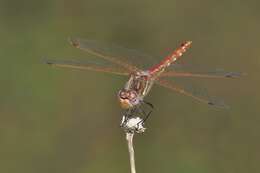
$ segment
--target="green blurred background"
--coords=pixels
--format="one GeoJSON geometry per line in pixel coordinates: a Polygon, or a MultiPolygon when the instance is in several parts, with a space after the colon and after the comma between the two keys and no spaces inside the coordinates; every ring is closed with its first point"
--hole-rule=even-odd
{"type": "Polygon", "coordinates": [[[208,0],[191,1],[171,0],[152,1],[148,0],[135,1],[113,0],[94,1],[84,0],[73,1],[65,0],[0,0],[0,82],[0,173],[65,173],[130,172],[127,148],[123,133],[119,127],[122,112],[117,101],[116,94],[128,78],[93,72],[51,68],[42,63],[42,57],[68,58],[73,57],[89,57],[86,53],[71,47],[67,41],[68,36],[73,36],[110,42],[147,52],[153,55],[163,55],[184,40],[193,40],[193,48],[183,57],[184,61],[214,68],[219,67],[230,70],[246,72],[247,76],[237,80],[197,80],[201,85],[207,87],[211,93],[224,99],[230,106],[230,110],[218,110],[196,102],[189,98],[155,86],[147,99],[157,107],[148,122],[146,134],[135,136],[137,172],[214,173],[231,173],[260,172],[260,125],[259,91],[260,53],[259,45],[260,35],[260,1],[248,1],[230,0],[226,1],[208,0]]]}

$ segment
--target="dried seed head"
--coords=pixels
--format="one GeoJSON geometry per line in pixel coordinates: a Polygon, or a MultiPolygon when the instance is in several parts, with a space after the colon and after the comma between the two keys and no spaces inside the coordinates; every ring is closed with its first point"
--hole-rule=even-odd
{"type": "Polygon", "coordinates": [[[124,116],[123,115],[122,120],[120,125],[124,130],[125,131],[129,133],[134,133],[134,132],[138,133],[142,133],[144,132],[146,128],[142,125],[144,125],[143,121],[144,120],[139,117],[130,117],[124,116]]]}

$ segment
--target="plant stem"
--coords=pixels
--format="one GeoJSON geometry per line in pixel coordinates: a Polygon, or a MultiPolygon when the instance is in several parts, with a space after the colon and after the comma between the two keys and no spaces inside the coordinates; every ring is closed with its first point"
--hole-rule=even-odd
{"type": "Polygon", "coordinates": [[[126,132],[126,141],[127,139],[129,153],[130,159],[131,173],[136,173],[135,164],[135,160],[134,151],[133,142],[134,132],[126,132]]]}

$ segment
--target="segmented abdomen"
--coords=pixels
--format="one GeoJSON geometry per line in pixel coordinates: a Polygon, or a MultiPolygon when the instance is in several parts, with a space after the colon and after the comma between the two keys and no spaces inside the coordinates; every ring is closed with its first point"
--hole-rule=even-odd
{"type": "Polygon", "coordinates": [[[192,42],[191,41],[187,41],[183,43],[182,43],[180,47],[173,52],[173,53],[166,57],[158,64],[154,66],[148,70],[150,74],[154,76],[155,78],[159,76],[165,69],[166,68],[179,59],[186,50],[190,47],[192,42]]]}

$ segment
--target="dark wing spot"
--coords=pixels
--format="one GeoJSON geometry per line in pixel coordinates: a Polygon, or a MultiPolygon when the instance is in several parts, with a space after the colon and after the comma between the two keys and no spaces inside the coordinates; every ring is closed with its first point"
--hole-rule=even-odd
{"type": "Polygon", "coordinates": [[[70,41],[71,45],[77,48],[79,48],[80,44],[78,40],[77,39],[69,38],[69,43],[70,41]]]}
{"type": "Polygon", "coordinates": [[[49,65],[53,65],[53,63],[48,61],[46,62],[45,63],[49,65]]]}
{"type": "Polygon", "coordinates": [[[216,105],[212,102],[208,102],[209,105],[213,106],[216,105]]]}
{"type": "Polygon", "coordinates": [[[54,60],[49,60],[44,58],[42,61],[42,63],[50,65],[56,64],[52,61],[54,60]]]}
{"type": "Polygon", "coordinates": [[[226,73],[225,77],[232,78],[241,77],[243,74],[239,72],[231,72],[227,74],[226,73]]]}

